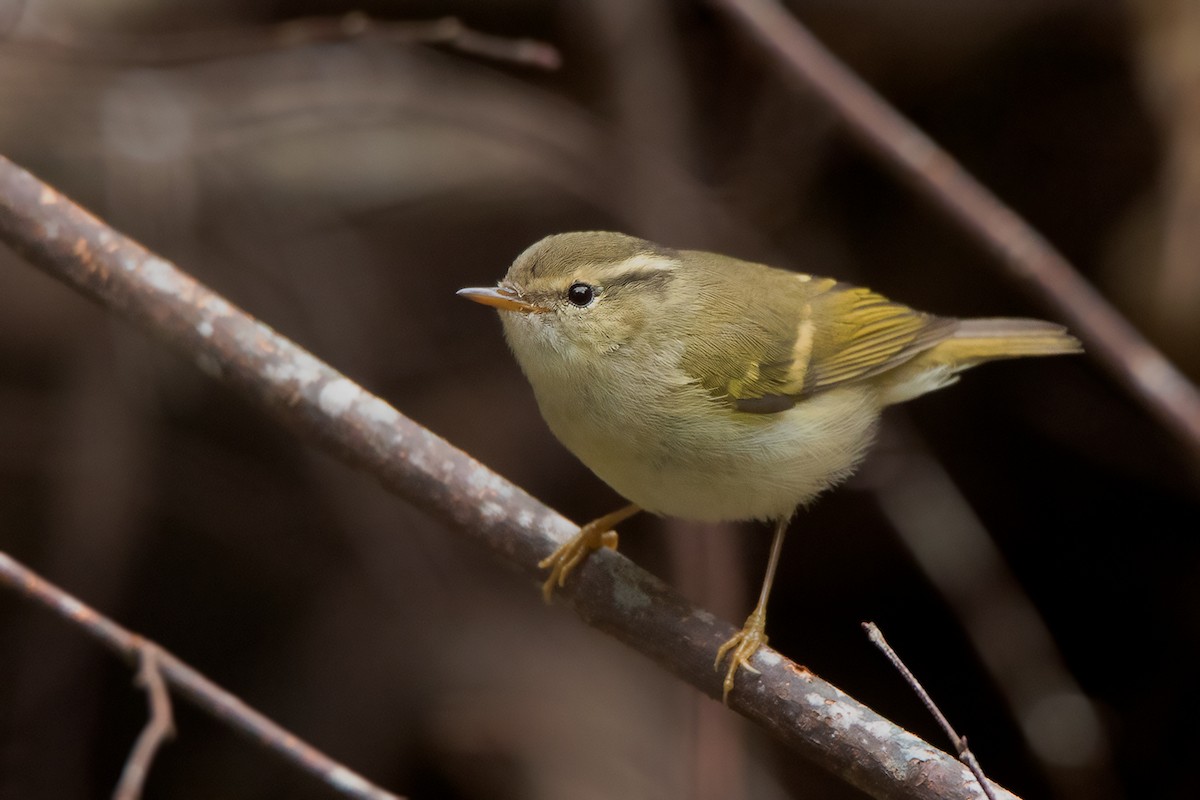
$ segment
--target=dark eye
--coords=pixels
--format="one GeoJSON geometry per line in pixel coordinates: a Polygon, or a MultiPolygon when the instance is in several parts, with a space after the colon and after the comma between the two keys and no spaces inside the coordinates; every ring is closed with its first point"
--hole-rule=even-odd
{"type": "Polygon", "coordinates": [[[578,307],[585,307],[591,304],[595,297],[595,288],[585,283],[575,283],[568,288],[567,297],[569,302],[578,307]]]}

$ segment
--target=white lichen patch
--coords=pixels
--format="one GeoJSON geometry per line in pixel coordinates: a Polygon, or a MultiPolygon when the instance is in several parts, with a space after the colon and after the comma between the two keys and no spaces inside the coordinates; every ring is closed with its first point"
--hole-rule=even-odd
{"type": "Polygon", "coordinates": [[[505,511],[504,507],[497,503],[488,501],[482,504],[480,508],[482,515],[488,520],[494,522],[502,520],[505,516],[505,511]]]}
{"type": "Polygon", "coordinates": [[[291,358],[285,358],[271,363],[265,368],[264,373],[269,380],[275,383],[296,384],[306,387],[310,384],[318,382],[326,376],[327,370],[322,363],[307,353],[297,349],[293,353],[291,358]]]}
{"type": "Polygon", "coordinates": [[[623,611],[629,612],[648,607],[651,603],[651,598],[632,581],[619,579],[614,581],[614,600],[623,611]]]}
{"type": "Polygon", "coordinates": [[[346,378],[340,378],[325,385],[321,390],[318,396],[318,405],[323,412],[330,416],[339,416],[346,412],[354,403],[362,391],[356,384],[346,378]]]}
{"type": "Polygon", "coordinates": [[[805,701],[811,706],[815,708],[821,707],[823,708],[826,703],[826,698],[820,694],[815,692],[809,692],[804,696],[805,701]]]}
{"type": "Polygon", "coordinates": [[[474,492],[506,499],[511,497],[513,493],[513,487],[507,480],[481,466],[476,466],[470,473],[467,480],[468,484],[474,492]]]}
{"type": "Polygon", "coordinates": [[[912,762],[924,762],[941,758],[942,754],[918,737],[897,727],[892,723],[875,715],[867,709],[851,701],[830,698],[817,692],[809,692],[804,695],[804,700],[825,719],[831,727],[848,738],[868,746],[874,746],[885,742],[891,747],[899,747],[899,758],[894,766],[897,771],[904,772],[912,762]]]}
{"type": "Polygon", "coordinates": [[[865,723],[863,727],[874,739],[885,739],[895,732],[895,727],[890,723],[881,719],[865,723]]]}
{"type": "MultiPolygon", "coordinates": [[[[252,325],[247,328],[243,328],[239,337],[247,348],[257,347],[266,349],[272,352],[282,349],[279,334],[271,327],[262,321],[254,320],[252,325]]],[[[307,356],[308,354],[293,345],[294,351],[293,355],[298,361],[301,355],[307,356]]],[[[282,343],[285,347],[291,343],[284,340],[282,343]]]]}
{"type": "MultiPolygon", "coordinates": [[[[918,737],[905,732],[901,753],[902,757],[907,761],[917,761],[921,762],[938,760],[943,757],[942,753],[918,737]]],[[[968,769],[964,766],[965,777],[972,778],[968,769]]]]}
{"type": "Polygon", "coordinates": [[[156,257],[150,257],[143,261],[140,267],[141,274],[146,283],[161,292],[172,294],[178,294],[191,283],[183,279],[182,273],[171,264],[163,259],[156,257]]]}
{"type": "Polygon", "coordinates": [[[399,417],[399,413],[389,404],[383,400],[373,395],[364,394],[358,405],[357,411],[374,424],[388,426],[395,425],[399,417]]]}
{"type": "Polygon", "coordinates": [[[207,320],[204,320],[197,324],[196,329],[197,333],[202,337],[207,338],[211,337],[214,331],[214,328],[211,322],[207,320]]]}
{"type": "Polygon", "coordinates": [[[842,702],[834,702],[826,705],[825,712],[834,728],[848,733],[854,728],[864,725],[863,709],[855,705],[842,702]]]}
{"type": "Polygon", "coordinates": [[[233,308],[229,303],[219,296],[214,294],[209,294],[200,302],[200,307],[214,316],[227,316],[232,312],[233,308]]]}
{"type": "Polygon", "coordinates": [[[757,651],[755,655],[756,660],[767,666],[773,667],[778,665],[782,662],[782,658],[777,652],[763,648],[757,651]]]}

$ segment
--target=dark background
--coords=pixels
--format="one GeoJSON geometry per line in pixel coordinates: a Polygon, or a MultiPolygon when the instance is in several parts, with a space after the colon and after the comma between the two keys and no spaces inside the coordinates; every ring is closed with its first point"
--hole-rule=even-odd
{"type": "MultiPolygon", "coordinates": [[[[1054,315],[1018,290],[979,246],[862,153],[823,106],[705,3],[628,0],[400,3],[5,0],[0,7],[0,150],[573,519],[598,517],[621,501],[552,439],[489,311],[454,298],[457,287],[491,284],[526,245],[553,231],[608,228],[856,281],[942,315],[1054,315]],[[456,16],[483,33],[544,39],[562,51],[556,72],[381,37],[285,44],[278,23],[359,10],[381,21],[456,16]]],[[[862,796],[787,752],[723,708],[541,600],[538,590],[366,479],[305,446],[190,364],[24,264],[0,250],[0,547],[107,614],[162,644],[291,730],[388,788],[415,798],[849,798],[862,796]]],[[[888,415],[884,437],[859,475],[795,521],[769,615],[771,644],[891,718],[944,748],[941,734],[858,627],[874,619],[932,692],[992,777],[1025,798],[1194,798],[1196,647],[1200,632],[1200,509],[1196,465],[1185,449],[1087,357],[994,364],[888,415]]],[[[1195,378],[1200,374],[1200,21],[1186,2],[811,0],[788,5],[838,54],[1038,228],[1195,378]]],[[[0,798],[106,797],[146,716],[131,670],[49,613],[0,590],[0,798]]],[[[732,621],[752,605],[770,539],[764,530],[641,518],[622,527],[622,551],[732,621]]],[[[148,798],[319,798],[332,792],[178,700],[178,736],[154,762],[148,798]]]]}

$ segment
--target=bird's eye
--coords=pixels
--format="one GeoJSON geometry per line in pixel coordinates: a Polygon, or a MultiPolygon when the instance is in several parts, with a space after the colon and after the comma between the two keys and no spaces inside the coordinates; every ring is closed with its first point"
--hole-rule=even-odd
{"type": "Polygon", "coordinates": [[[578,307],[585,307],[591,304],[595,297],[596,291],[594,287],[584,283],[577,282],[570,286],[567,293],[567,298],[569,302],[578,307]]]}

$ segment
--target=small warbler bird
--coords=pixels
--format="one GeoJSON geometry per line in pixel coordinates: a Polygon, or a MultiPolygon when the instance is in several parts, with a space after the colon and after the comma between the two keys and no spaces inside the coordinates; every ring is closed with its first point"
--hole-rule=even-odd
{"type": "Polygon", "coordinates": [[[786,528],[795,510],[852,473],[872,440],[883,408],[952,384],[960,371],[989,360],[1080,352],[1080,343],[1057,324],[1029,319],[957,319],[918,312],[865,288],[701,251],[676,250],[615,232],[577,232],[548,236],[521,253],[496,288],[462,288],[460,296],[499,309],[506,339],[532,387],[542,414],[557,439],[631,504],[590,523],[538,566],[551,572],[544,585],[546,600],[588,553],[602,546],[617,547],[615,525],[641,510],[693,520],[761,520],[775,523],[774,539],[758,603],[740,632],[719,648],[714,669],[729,655],[722,693],[726,702],[739,667],[756,673],[749,660],[765,641],[766,607],[786,528]]]}

